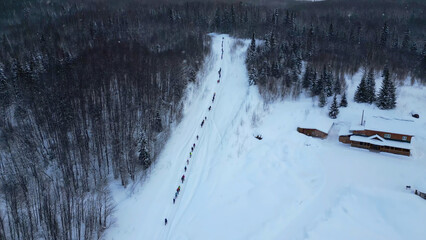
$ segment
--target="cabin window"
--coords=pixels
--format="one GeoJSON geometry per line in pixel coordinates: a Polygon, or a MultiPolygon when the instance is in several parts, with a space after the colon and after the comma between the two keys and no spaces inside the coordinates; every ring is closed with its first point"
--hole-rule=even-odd
{"type": "Polygon", "coordinates": [[[384,138],[389,138],[387,139],[391,138],[391,134],[384,134],[384,138]]]}
{"type": "Polygon", "coordinates": [[[402,136],[402,140],[405,141],[407,141],[407,136],[402,136]]]}

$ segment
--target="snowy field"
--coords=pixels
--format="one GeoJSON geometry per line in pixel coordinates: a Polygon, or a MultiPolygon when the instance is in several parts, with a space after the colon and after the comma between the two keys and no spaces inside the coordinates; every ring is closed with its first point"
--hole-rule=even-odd
{"type": "MultiPolygon", "coordinates": [[[[405,189],[406,184],[426,192],[426,89],[422,87],[398,86],[397,108],[390,111],[379,110],[373,105],[353,103],[353,96],[362,74],[347,79],[349,108],[342,108],[328,138],[324,140],[312,138],[296,132],[297,124],[312,118],[320,120],[328,117],[328,106],[322,109],[310,97],[301,97],[297,100],[290,99],[267,106],[262,101],[255,86],[249,87],[244,62],[248,41],[241,42],[224,35],[214,35],[212,39],[212,55],[206,59],[204,70],[199,74],[200,84],[188,86],[183,120],[174,130],[150,176],[144,184],[133,189],[122,189],[118,182],[111,185],[117,205],[115,224],[106,232],[104,239],[126,240],[145,239],[339,239],[425,239],[426,201],[405,189]],[[362,109],[368,114],[415,120],[417,134],[413,141],[412,156],[408,157],[385,153],[378,153],[356,148],[338,142],[338,129],[361,118],[362,109]],[[179,184],[182,189],[174,205],[172,200],[179,184]],[[420,119],[411,118],[409,113],[414,110],[420,115],[420,119]],[[193,142],[196,146],[191,159],[189,155],[193,142]],[[180,179],[183,173],[187,178],[182,185],[180,179]],[[202,129],[200,124],[204,117],[208,117],[202,129]],[[217,84],[219,68],[221,71],[221,81],[217,84]],[[253,137],[258,134],[263,135],[262,141],[253,137]],[[187,158],[189,160],[188,171],[184,173],[187,158]],[[168,225],[164,226],[164,218],[168,218],[168,225]],[[223,59],[220,58],[223,40],[223,59]],[[212,97],[215,92],[216,98],[212,104],[212,97]]],[[[379,74],[376,83],[377,90],[381,86],[379,74]]]]}

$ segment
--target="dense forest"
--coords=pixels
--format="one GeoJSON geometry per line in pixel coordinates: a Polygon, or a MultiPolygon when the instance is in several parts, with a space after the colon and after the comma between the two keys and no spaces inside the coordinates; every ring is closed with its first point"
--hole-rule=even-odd
{"type": "Polygon", "coordinates": [[[288,95],[297,97],[305,87],[314,96],[324,94],[328,96],[344,93],[344,74],[352,74],[361,68],[379,71],[386,65],[397,80],[407,76],[426,81],[425,16],[426,4],[421,1],[352,1],[346,0],[309,3],[300,2],[281,5],[254,5],[240,2],[236,3],[193,2],[183,3],[146,3],[135,0],[116,1],[108,0],[49,0],[3,0],[0,5],[0,239],[88,239],[99,238],[112,222],[114,205],[107,184],[114,178],[125,187],[135,183],[142,184],[167,139],[169,130],[181,119],[185,87],[190,83],[198,84],[197,73],[205,56],[209,53],[209,32],[219,32],[254,40],[248,51],[247,66],[251,80],[246,84],[257,84],[262,95],[269,101],[288,95]]]}

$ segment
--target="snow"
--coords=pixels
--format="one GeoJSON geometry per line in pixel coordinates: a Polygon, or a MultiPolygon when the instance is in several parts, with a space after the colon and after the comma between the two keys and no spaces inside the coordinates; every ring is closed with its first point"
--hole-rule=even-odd
{"type": "Polygon", "coordinates": [[[333,124],[333,121],[329,118],[325,116],[321,115],[314,115],[316,116],[311,116],[310,118],[305,120],[299,125],[301,128],[310,129],[316,129],[321,131],[325,133],[328,133],[330,130],[333,124]]]}
{"type": "Polygon", "coordinates": [[[365,124],[360,126],[360,122],[353,123],[350,130],[370,130],[393,133],[404,134],[410,136],[415,136],[416,129],[415,127],[414,120],[405,119],[391,118],[384,117],[380,116],[373,116],[369,117],[364,115],[365,124]]]}
{"type": "Polygon", "coordinates": [[[368,137],[353,135],[350,138],[351,141],[355,141],[368,143],[380,146],[385,146],[401,148],[406,149],[411,149],[411,145],[410,143],[397,141],[387,140],[383,138],[378,135],[375,135],[368,137]]]}
{"type": "MultiPolygon", "coordinates": [[[[104,239],[128,240],[141,239],[367,239],[424,239],[426,232],[423,221],[426,214],[426,201],[413,194],[414,188],[425,189],[426,177],[426,132],[425,108],[426,92],[422,86],[398,86],[398,108],[387,111],[381,110],[372,105],[355,103],[348,97],[348,108],[342,108],[330,132],[334,133],[359,117],[362,110],[391,118],[409,116],[410,111],[416,108],[422,118],[415,122],[416,141],[412,142],[412,156],[408,157],[387,153],[377,153],[339,143],[337,139],[329,136],[326,140],[316,139],[300,134],[296,130],[299,124],[307,119],[327,117],[328,107],[321,108],[309,97],[302,96],[296,100],[289,99],[268,105],[262,101],[255,86],[248,86],[247,74],[244,64],[245,52],[249,41],[237,44],[237,40],[224,35],[212,35],[212,55],[206,59],[204,69],[199,73],[200,85],[190,85],[186,93],[184,117],[173,131],[149,177],[133,188],[122,189],[119,182],[114,182],[111,187],[116,203],[115,224],[105,232],[104,239]],[[185,174],[186,180],[182,185],[180,179],[193,142],[196,147],[185,174]],[[182,188],[175,205],[171,202],[178,185],[182,188]],[[220,60],[222,36],[224,40],[224,59],[220,60]],[[216,83],[219,68],[223,70],[220,84],[216,83]],[[263,140],[257,140],[253,134],[262,134],[263,140]],[[205,115],[207,120],[202,129],[200,124],[205,115]],[[216,99],[212,105],[211,98],[215,91],[216,99]],[[413,190],[405,190],[405,185],[411,185],[413,190]],[[167,216],[169,224],[164,227],[164,220],[167,216]],[[196,135],[201,136],[197,142],[196,135]]],[[[347,78],[347,96],[352,96],[361,78],[362,72],[347,78]]]]}
{"type": "Polygon", "coordinates": [[[347,136],[352,134],[349,129],[350,129],[348,125],[342,125],[339,131],[338,135],[341,136],[347,136]]]}

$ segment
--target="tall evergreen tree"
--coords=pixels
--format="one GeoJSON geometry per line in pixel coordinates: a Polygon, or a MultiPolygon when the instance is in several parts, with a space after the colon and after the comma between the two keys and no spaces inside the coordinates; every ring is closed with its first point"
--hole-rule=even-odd
{"type": "Polygon", "coordinates": [[[387,66],[385,66],[382,76],[383,78],[382,84],[379,95],[377,101],[377,106],[382,109],[391,109],[395,108],[396,104],[396,89],[394,85],[394,84],[390,78],[389,70],[387,66]]]}
{"type": "Polygon", "coordinates": [[[359,85],[358,86],[356,91],[355,94],[354,98],[355,102],[362,103],[368,102],[367,91],[366,76],[365,72],[364,74],[359,85]]]}
{"type": "Polygon", "coordinates": [[[332,104],[329,110],[329,114],[330,118],[335,119],[339,113],[339,111],[337,103],[336,95],[334,95],[332,104]]]}
{"type": "Polygon", "coordinates": [[[367,75],[366,84],[367,90],[366,92],[367,102],[371,104],[372,103],[376,100],[375,86],[375,82],[373,69],[370,68],[370,69],[367,75]]]}
{"type": "Polygon", "coordinates": [[[321,107],[321,108],[325,106],[327,102],[326,98],[326,94],[325,94],[324,90],[322,90],[319,95],[319,107],[321,107]]]}
{"type": "Polygon", "coordinates": [[[256,57],[256,44],[255,35],[253,32],[251,42],[249,47],[247,51],[247,57],[246,61],[249,63],[252,63],[256,57]]]}
{"type": "Polygon", "coordinates": [[[389,32],[389,28],[387,24],[387,22],[385,22],[383,27],[382,29],[380,41],[380,45],[383,47],[386,47],[387,43],[388,36],[389,32]]]}
{"type": "Polygon", "coordinates": [[[408,50],[410,45],[410,30],[408,29],[404,32],[404,36],[401,48],[404,50],[408,50]]]}
{"type": "Polygon", "coordinates": [[[338,75],[336,75],[334,79],[336,80],[334,80],[334,84],[333,88],[334,94],[340,94],[341,92],[341,83],[338,75]]]}
{"type": "Polygon", "coordinates": [[[312,79],[311,77],[312,75],[312,71],[310,65],[307,65],[305,71],[305,72],[303,76],[302,87],[305,89],[311,88],[310,87],[312,83],[312,79]]]}
{"type": "Polygon", "coordinates": [[[346,96],[346,92],[344,92],[341,100],[340,105],[342,107],[347,107],[348,104],[346,96]]]}

